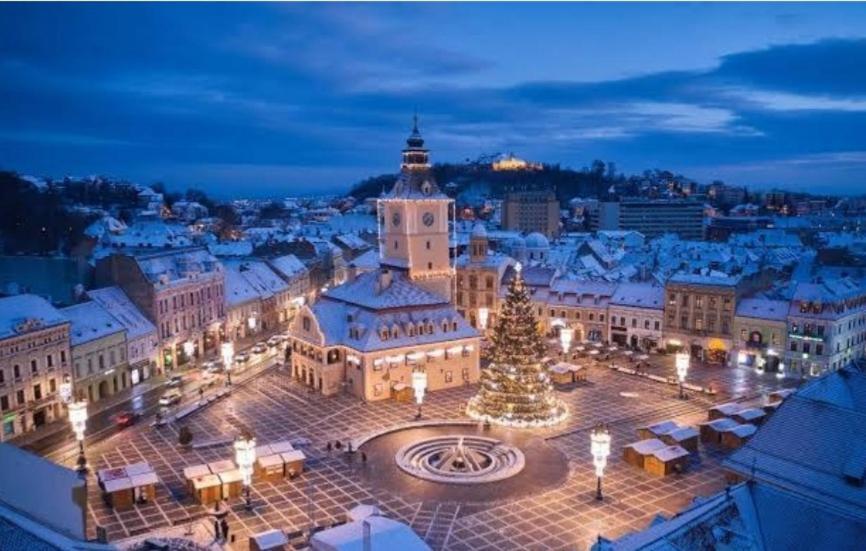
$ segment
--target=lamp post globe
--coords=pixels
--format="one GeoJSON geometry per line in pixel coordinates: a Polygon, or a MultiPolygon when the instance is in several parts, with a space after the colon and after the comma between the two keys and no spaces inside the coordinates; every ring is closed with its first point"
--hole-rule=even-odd
{"type": "Polygon", "coordinates": [[[232,342],[225,342],[221,344],[221,355],[223,362],[226,375],[226,385],[231,386],[231,371],[234,353],[234,347],[232,342]]]}
{"type": "Polygon", "coordinates": [[[88,418],[87,407],[87,402],[82,400],[70,403],[68,407],[69,420],[79,446],[78,469],[80,473],[86,471],[86,459],[84,449],[84,435],[86,428],[86,422],[88,418]]]}
{"type": "Polygon", "coordinates": [[[686,379],[690,364],[690,357],[688,353],[681,353],[676,354],[675,364],[676,366],[676,371],[679,384],[679,399],[685,399],[684,387],[684,383],[686,379]]]}
{"type": "Polygon", "coordinates": [[[416,416],[416,420],[422,418],[422,405],[428,382],[427,372],[419,369],[412,372],[411,382],[418,409],[416,416]]]}
{"type": "Polygon", "coordinates": [[[245,506],[248,511],[252,511],[251,495],[250,488],[251,488],[253,468],[256,458],[256,441],[254,437],[247,435],[241,435],[234,441],[235,459],[242,477],[245,499],[245,506]]]}
{"type": "Polygon", "coordinates": [[[591,443],[591,452],[597,480],[596,499],[602,501],[602,479],[607,462],[607,459],[610,453],[611,436],[608,428],[604,425],[600,424],[593,429],[590,435],[591,443]]]}

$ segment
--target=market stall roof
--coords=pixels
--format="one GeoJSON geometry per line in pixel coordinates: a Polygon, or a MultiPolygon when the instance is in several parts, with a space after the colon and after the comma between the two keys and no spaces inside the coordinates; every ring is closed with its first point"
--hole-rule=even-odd
{"type": "Polygon", "coordinates": [[[351,521],[359,521],[371,516],[381,516],[381,510],[374,505],[364,504],[360,504],[351,508],[348,512],[348,516],[351,521]]]}

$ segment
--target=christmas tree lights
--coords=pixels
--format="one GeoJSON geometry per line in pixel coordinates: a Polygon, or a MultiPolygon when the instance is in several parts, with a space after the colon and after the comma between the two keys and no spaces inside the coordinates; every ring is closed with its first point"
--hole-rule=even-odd
{"type": "Polygon", "coordinates": [[[482,371],[480,391],[468,402],[467,413],[470,417],[494,424],[517,427],[539,427],[553,425],[563,420],[567,414],[566,406],[555,395],[548,371],[540,360],[545,354],[545,346],[537,324],[530,298],[518,264],[515,276],[509,284],[506,300],[497,319],[491,336],[492,346],[490,365],[482,371]]]}

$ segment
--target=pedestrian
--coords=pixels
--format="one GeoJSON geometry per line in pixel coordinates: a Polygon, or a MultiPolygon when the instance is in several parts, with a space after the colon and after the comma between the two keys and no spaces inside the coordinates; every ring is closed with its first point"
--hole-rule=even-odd
{"type": "Polygon", "coordinates": [[[214,527],[215,541],[219,541],[221,537],[221,529],[219,521],[217,518],[214,518],[214,527]]]}
{"type": "Polygon", "coordinates": [[[362,451],[361,454],[361,458],[363,463],[366,463],[367,461],[367,457],[366,453],[362,451]]]}
{"type": "Polygon", "coordinates": [[[221,526],[223,541],[228,542],[229,540],[229,528],[228,523],[225,517],[221,520],[221,526]]]}
{"type": "Polygon", "coordinates": [[[332,446],[333,448],[331,441],[328,441],[326,447],[326,449],[329,455],[332,451],[332,446]]]}
{"type": "Polygon", "coordinates": [[[203,398],[204,392],[203,387],[200,387],[199,390],[199,395],[201,401],[203,398]]]}
{"type": "Polygon", "coordinates": [[[353,453],[352,444],[350,440],[347,444],[347,453],[351,454],[353,453]]]}
{"type": "Polygon", "coordinates": [[[340,440],[337,440],[335,446],[337,450],[341,450],[342,448],[342,444],[340,440]]]}

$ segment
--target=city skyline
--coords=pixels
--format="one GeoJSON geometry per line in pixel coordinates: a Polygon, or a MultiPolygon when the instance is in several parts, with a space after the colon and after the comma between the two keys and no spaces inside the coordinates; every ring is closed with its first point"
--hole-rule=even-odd
{"type": "Polygon", "coordinates": [[[526,158],[579,169],[598,159],[614,162],[626,174],[661,167],[707,183],[718,178],[732,185],[843,195],[859,193],[866,160],[866,139],[859,130],[866,121],[866,80],[857,68],[866,63],[865,15],[856,6],[799,4],[743,5],[697,4],[605,5],[448,4],[326,5],[6,5],[0,6],[0,95],[5,98],[0,107],[0,168],[42,176],[105,174],[144,183],[163,181],[173,190],[200,187],[216,197],[341,193],[368,176],[395,171],[399,160],[392,151],[403,140],[415,108],[420,114],[425,135],[439,162],[457,162],[484,154],[513,151],[526,158]]]}

